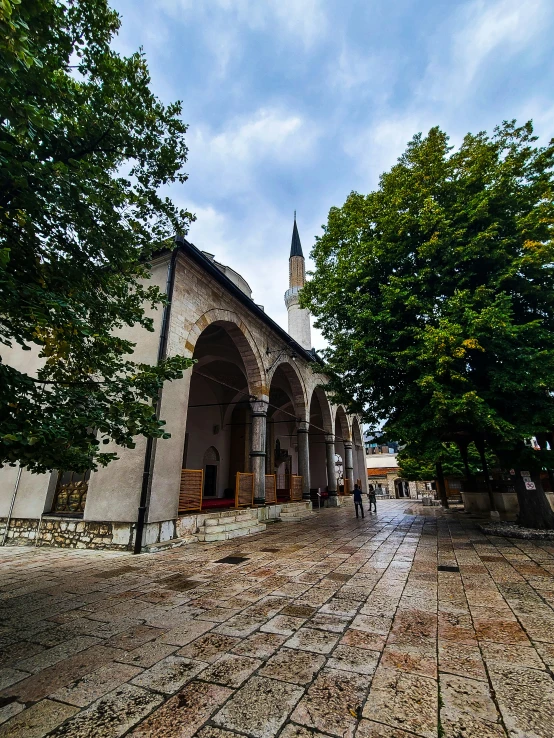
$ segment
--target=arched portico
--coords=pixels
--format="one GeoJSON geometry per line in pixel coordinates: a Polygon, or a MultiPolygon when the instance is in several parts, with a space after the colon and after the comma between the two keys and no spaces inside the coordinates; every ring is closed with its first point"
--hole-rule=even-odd
{"type": "Polygon", "coordinates": [[[290,401],[292,410],[296,418],[301,421],[307,420],[307,395],[304,381],[294,361],[284,357],[267,375],[267,381],[270,388],[279,386],[285,388],[290,401]]]}
{"type": "Polygon", "coordinates": [[[292,362],[282,361],[272,370],[270,383],[267,434],[267,450],[266,467],[267,473],[276,475],[278,500],[289,500],[290,494],[292,475],[302,476],[303,488],[303,498],[309,499],[309,464],[307,452],[306,395],[303,380],[292,362]]]}
{"type": "Polygon", "coordinates": [[[348,485],[351,492],[354,486],[353,473],[353,460],[351,434],[346,413],[343,407],[339,406],[336,410],[335,415],[335,428],[334,426],[337,484],[338,489],[344,492],[346,487],[345,480],[348,480],[348,485]]]}
{"type": "Polygon", "coordinates": [[[199,338],[212,326],[217,326],[224,329],[232,341],[241,358],[249,391],[252,395],[262,399],[268,394],[265,379],[265,372],[260,354],[257,345],[248,328],[237,314],[227,310],[213,309],[203,314],[191,328],[184,345],[184,354],[196,359],[199,357],[196,349],[199,338]]]}
{"type": "Polygon", "coordinates": [[[267,394],[265,390],[263,368],[244,326],[227,311],[214,310],[203,316],[190,331],[186,344],[188,351],[197,362],[191,370],[185,435],[183,445],[182,470],[202,470],[204,479],[202,509],[228,507],[234,504],[236,474],[249,472],[254,474],[254,497],[263,499],[265,487],[265,424],[267,408],[267,394]],[[210,455],[218,457],[218,465],[205,461],[210,455]]]}
{"type": "Polygon", "coordinates": [[[331,409],[328,399],[322,387],[316,387],[311,395],[309,409],[309,429],[308,440],[309,452],[310,486],[314,494],[319,491],[329,495],[330,504],[336,504],[330,498],[336,498],[337,490],[336,485],[333,423],[331,409]]]}

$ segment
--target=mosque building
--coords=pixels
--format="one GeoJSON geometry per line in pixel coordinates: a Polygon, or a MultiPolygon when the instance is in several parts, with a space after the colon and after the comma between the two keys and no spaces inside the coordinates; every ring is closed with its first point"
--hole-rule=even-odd
{"type": "MultiPolygon", "coordinates": [[[[147,310],[154,323],[154,333],[137,326],[124,330],[124,337],[135,343],[134,361],[155,364],[159,356],[186,355],[197,362],[180,379],[163,385],[159,410],[172,437],[155,440],[138,437],[134,449],[106,446],[118,454],[119,459],[92,473],[78,474],[66,470],[38,476],[12,466],[0,469],[0,544],[30,544],[140,551],[190,541],[214,541],[264,531],[267,519],[298,520],[312,516],[312,502],[337,507],[358,479],[366,491],[367,478],[360,420],[331,403],[325,392],[325,376],[312,370],[319,360],[311,346],[310,315],[299,303],[299,293],[305,283],[305,262],[295,215],[289,261],[289,287],[284,296],[289,318],[287,333],[253,299],[250,287],[241,275],[179,236],[174,250],[160,252],[152,259],[151,282],[169,295],[165,310],[147,310]]],[[[17,366],[21,360],[16,346],[4,359],[17,366]]]]}

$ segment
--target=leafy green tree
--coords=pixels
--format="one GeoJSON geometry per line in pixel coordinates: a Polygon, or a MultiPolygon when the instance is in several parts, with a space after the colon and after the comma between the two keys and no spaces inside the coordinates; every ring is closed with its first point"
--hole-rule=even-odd
{"type": "Polygon", "coordinates": [[[448,506],[448,500],[444,481],[446,477],[454,477],[465,478],[470,484],[477,476],[484,477],[487,485],[490,471],[499,468],[499,462],[495,455],[487,449],[484,455],[484,459],[473,444],[468,444],[467,448],[460,449],[459,445],[453,442],[435,442],[427,445],[421,442],[402,449],[397,458],[401,474],[405,479],[424,481],[436,479],[439,496],[444,505],[448,506]]]}
{"type": "Polygon", "coordinates": [[[101,452],[102,444],[112,442],[131,448],[137,434],[158,437],[167,435],[155,411],[155,399],[164,381],[179,377],[190,362],[177,356],[149,367],[132,361],[133,343],[121,337],[124,326],[138,325],[152,331],[152,320],[144,314],[146,307],[163,305],[164,295],[148,282],[148,260],[152,252],[171,245],[170,235],[185,230],[192,217],[160,193],[166,185],[187,179],[182,170],[187,155],[180,103],[165,106],[150,92],[148,68],[141,52],[125,58],[109,48],[121,22],[105,0],[32,0],[0,0],[0,301],[0,463],[20,463],[36,473],[57,468],[80,471],[108,463],[116,454],[101,452]],[[41,356],[38,376],[32,376],[16,357],[21,347],[41,356]]]}
{"type": "Polygon", "coordinates": [[[508,467],[530,468],[537,490],[527,490],[516,474],[522,523],[554,528],[554,514],[537,478],[545,458],[525,452],[523,439],[554,429],[554,217],[553,188],[554,143],[538,148],[531,123],[518,127],[515,122],[506,122],[489,134],[467,135],[458,150],[454,151],[445,133],[434,127],[426,137],[417,134],[393,168],[381,176],[378,189],[365,196],[352,192],[342,208],[332,208],[324,232],[314,246],[315,274],[303,291],[303,303],[313,312],[330,348],[325,355],[337,397],[376,425],[386,420],[383,431],[409,447],[423,442],[427,447],[446,442],[487,444],[508,467]]]}

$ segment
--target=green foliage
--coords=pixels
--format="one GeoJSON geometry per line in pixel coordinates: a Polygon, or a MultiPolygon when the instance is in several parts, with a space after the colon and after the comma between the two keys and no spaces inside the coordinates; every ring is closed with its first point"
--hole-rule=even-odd
{"type": "Polygon", "coordinates": [[[411,448],[421,443],[426,450],[462,435],[486,440],[495,449],[514,450],[524,438],[554,428],[554,223],[553,182],[554,146],[537,147],[531,123],[519,127],[507,121],[492,134],[467,135],[457,152],[451,149],[446,134],[434,127],[426,137],[416,135],[396,165],[381,177],[378,189],[366,196],[352,192],[342,208],[332,208],[324,232],[313,248],[316,271],[302,293],[303,304],[312,311],[330,347],[325,356],[336,396],[376,427],[386,419],[383,432],[411,448]]]}
{"type": "Polygon", "coordinates": [[[164,436],[163,422],[157,420],[152,403],[164,381],[179,377],[191,361],[176,356],[152,367],[131,361],[134,344],[124,338],[123,327],[137,325],[151,331],[154,327],[144,308],[163,304],[164,297],[157,287],[148,284],[148,258],[176,232],[184,232],[192,217],[159,193],[167,183],[186,181],[182,168],[187,155],[180,103],[165,106],[150,92],[148,68],[141,52],[125,58],[110,49],[110,42],[119,27],[119,18],[104,0],[32,0],[0,0],[0,343],[4,346],[0,368],[0,463],[20,462],[36,473],[55,468],[81,470],[108,463],[116,454],[100,452],[101,445],[111,441],[130,448],[136,435],[164,436]],[[31,350],[30,365],[40,353],[38,377],[30,375],[17,357],[21,347],[31,350]]]}
{"type": "MultiPolygon", "coordinates": [[[[444,442],[425,448],[420,444],[413,444],[408,448],[403,449],[398,455],[397,459],[402,477],[409,480],[424,481],[435,479],[436,475],[436,462],[442,463],[444,475],[463,478],[467,476],[463,459],[458,446],[454,443],[444,442]]],[[[482,463],[478,452],[474,445],[470,444],[468,450],[468,465],[470,476],[483,475],[482,463]]],[[[485,454],[489,472],[499,466],[499,462],[495,455],[489,451],[485,454]]]]}

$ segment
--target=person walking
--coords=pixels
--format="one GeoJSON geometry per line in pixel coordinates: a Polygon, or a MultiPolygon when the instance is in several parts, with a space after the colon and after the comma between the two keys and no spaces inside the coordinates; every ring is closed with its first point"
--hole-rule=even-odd
{"type": "Polygon", "coordinates": [[[372,504],[374,509],[375,514],[377,512],[376,507],[376,493],[374,487],[370,483],[369,488],[369,507],[368,511],[371,515],[372,509],[372,504]]]}
{"type": "Polygon", "coordinates": [[[364,514],[362,496],[362,491],[356,482],[353,493],[354,506],[355,504],[356,518],[359,518],[358,507],[361,512],[362,519],[364,518],[364,514]]]}

